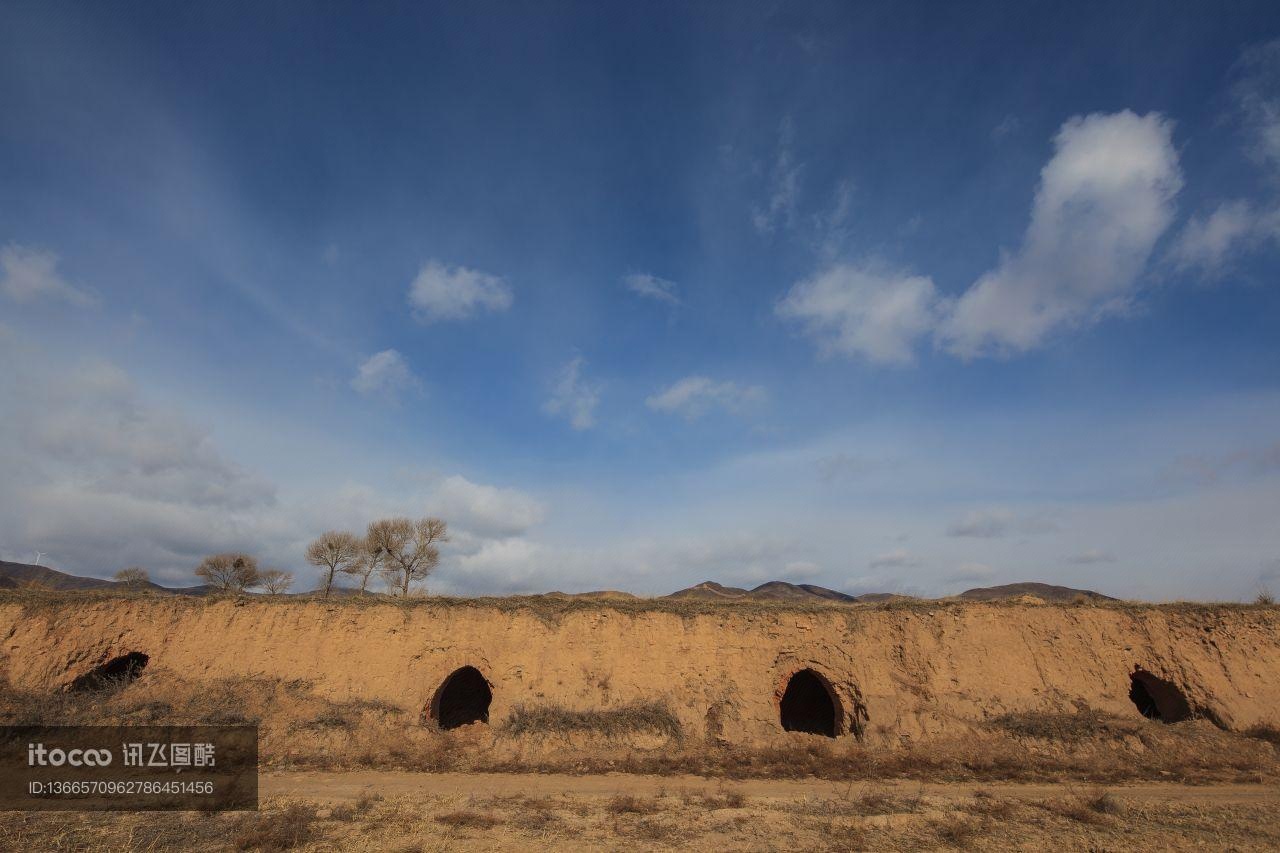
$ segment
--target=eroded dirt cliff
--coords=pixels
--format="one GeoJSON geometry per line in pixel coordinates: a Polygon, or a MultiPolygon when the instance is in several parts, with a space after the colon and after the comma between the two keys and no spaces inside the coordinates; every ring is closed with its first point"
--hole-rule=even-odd
{"type": "Polygon", "coordinates": [[[883,743],[953,732],[1008,712],[1092,709],[1116,715],[1137,715],[1141,705],[1169,714],[1179,699],[1187,712],[1234,730],[1280,721],[1280,609],[1218,606],[1029,606],[1002,604],[810,608],[709,606],[687,611],[603,604],[548,611],[537,606],[425,599],[406,603],[299,600],[199,600],[164,598],[0,598],[0,675],[18,690],[62,690],[100,666],[130,654],[146,654],[148,666],[198,682],[250,676],[311,682],[318,693],[336,700],[386,700],[428,718],[438,709],[439,689],[460,667],[475,667],[490,688],[489,721],[499,724],[518,708],[614,709],[641,702],[666,702],[687,734],[739,742],[765,740],[780,733],[788,686],[795,673],[810,670],[835,701],[835,733],[883,743]],[[1134,668],[1144,689],[1135,693],[1134,668]]]}

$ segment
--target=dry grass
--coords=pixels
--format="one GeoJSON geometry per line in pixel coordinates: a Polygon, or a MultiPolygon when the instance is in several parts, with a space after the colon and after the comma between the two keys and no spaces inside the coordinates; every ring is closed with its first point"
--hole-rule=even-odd
{"type": "Polygon", "coordinates": [[[1033,711],[1006,714],[987,720],[988,727],[1004,731],[1016,737],[1035,738],[1066,743],[1076,743],[1107,735],[1125,735],[1138,733],[1142,727],[1137,720],[1119,719],[1088,708],[1074,713],[1037,712],[1033,711]]]}
{"type": "MultiPolygon", "coordinates": [[[[307,802],[268,802],[261,813],[247,815],[170,813],[0,813],[0,835],[11,850],[106,851],[267,850],[328,851],[352,849],[400,851],[474,848],[536,850],[628,848],[712,851],[747,849],[841,850],[1032,849],[1276,849],[1280,844],[1280,827],[1274,819],[1275,802],[1169,799],[1122,801],[1107,792],[1066,790],[1050,799],[1024,800],[995,788],[979,798],[968,791],[939,789],[920,798],[887,792],[870,815],[835,814],[803,806],[794,796],[756,797],[731,812],[709,811],[696,799],[678,795],[634,796],[638,807],[620,797],[577,795],[493,797],[421,795],[371,801],[357,814],[350,800],[328,810],[307,802]],[[987,811],[975,814],[972,805],[984,801],[987,811]]],[[[856,790],[833,801],[859,800],[868,792],[856,790]]]]}
{"type": "Polygon", "coordinates": [[[511,735],[562,734],[573,732],[585,732],[613,737],[636,733],[655,733],[678,739],[683,735],[679,720],[665,703],[645,702],[610,709],[596,710],[573,710],[551,705],[515,707],[502,725],[502,729],[511,735]]]}
{"type": "Polygon", "coordinates": [[[654,814],[660,810],[657,800],[653,798],[644,798],[632,795],[619,795],[610,799],[605,809],[611,814],[654,814]]]}
{"type": "Polygon", "coordinates": [[[291,803],[277,812],[257,812],[240,818],[233,830],[233,842],[236,849],[241,850],[278,851],[289,850],[305,845],[318,835],[316,824],[318,809],[313,803],[291,803]]]}
{"type": "Polygon", "coordinates": [[[435,821],[455,829],[463,828],[476,829],[489,829],[502,823],[502,819],[490,812],[484,812],[473,809],[463,809],[435,816],[435,821]]]}
{"type": "Polygon", "coordinates": [[[1264,724],[1260,724],[1251,727],[1243,732],[1245,736],[1261,740],[1280,746],[1280,727],[1274,725],[1264,724]]]}

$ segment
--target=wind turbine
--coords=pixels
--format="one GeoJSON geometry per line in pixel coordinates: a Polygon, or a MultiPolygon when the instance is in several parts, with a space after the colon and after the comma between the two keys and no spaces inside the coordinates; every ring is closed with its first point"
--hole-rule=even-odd
{"type": "Polygon", "coordinates": [[[37,551],[36,553],[36,557],[34,565],[40,566],[40,561],[42,557],[47,555],[43,552],[37,551]]]}

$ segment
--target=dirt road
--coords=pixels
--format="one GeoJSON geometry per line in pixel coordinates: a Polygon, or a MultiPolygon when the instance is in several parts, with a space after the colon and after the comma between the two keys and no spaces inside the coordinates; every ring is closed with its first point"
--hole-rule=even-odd
{"type": "MultiPolygon", "coordinates": [[[[459,796],[536,796],[612,797],[620,795],[651,796],[664,792],[715,793],[728,789],[752,798],[788,800],[845,796],[872,789],[892,796],[909,797],[922,793],[930,799],[970,800],[976,791],[985,790],[1004,798],[1027,800],[1044,799],[1094,787],[1080,784],[966,783],[926,784],[910,781],[837,783],[819,780],[719,780],[693,776],[644,776],[621,774],[598,775],[421,773],[386,771],[357,771],[349,772],[266,772],[260,776],[260,798],[287,797],[326,803],[348,802],[370,793],[389,798],[459,796]]],[[[1169,783],[1107,786],[1112,795],[1125,801],[1210,804],[1280,804],[1280,786],[1251,784],[1192,786],[1169,783]]]]}

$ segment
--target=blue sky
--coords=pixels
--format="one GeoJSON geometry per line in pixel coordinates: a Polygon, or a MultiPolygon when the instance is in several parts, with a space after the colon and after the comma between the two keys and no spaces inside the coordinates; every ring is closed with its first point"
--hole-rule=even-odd
{"type": "Polygon", "coordinates": [[[1280,579],[1280,290],[1280,15],[1271,4],[1210,5],[998,4],[482,4],[290,7],[9,3],[0,14],[0,555],[102,576],[136,562],[164,581],[185,582],[204,553],[242,548],[306,577],[304,542],[331,525],[358,529],[378,514],[442,514],[456,533],[429,588],[446,593],[622,588],[652,594],[709,578],[749,586],[775,577],[848,589],[944,594],[984,584],[1037,578],[1148,598],[1244,598],[1280,579]]]}

